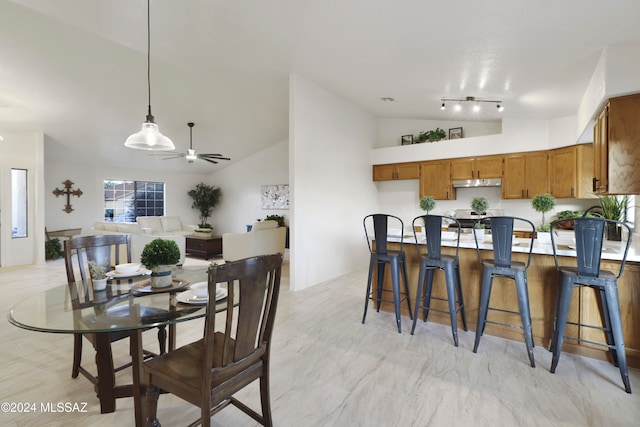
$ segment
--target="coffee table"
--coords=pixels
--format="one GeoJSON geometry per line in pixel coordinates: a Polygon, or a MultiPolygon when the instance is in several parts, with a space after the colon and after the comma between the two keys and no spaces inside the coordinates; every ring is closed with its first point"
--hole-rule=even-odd
{"type": "Polygon", "coordinates": [[[208,260],[212,257],[223,254],[222,241],[222,235],[214,235],[207,233],[203,233],[186,236],[186,253],[198,256],[201,256],[208,260]]]}

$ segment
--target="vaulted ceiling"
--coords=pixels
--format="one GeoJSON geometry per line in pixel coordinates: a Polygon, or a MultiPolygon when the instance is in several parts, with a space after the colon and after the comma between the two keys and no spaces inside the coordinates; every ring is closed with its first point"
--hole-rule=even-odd
{"type": "MultiPolygon", "coordinates": [[[[497,111],[483,112],[479,118],[440,111],[440,97],[474,97],[504,100],[504,117],[550,118],[574,115],[603,48],[611,45],[640,43],[640,3],[636,0],[597,1],[591,0],[484,0],[431,1],[421,0],[273,0],[267,1],[181,0],[151,0],[151,105],[160,130],[174,141],[179,151],[186,151],[190,142],[187,122],[195,122],[193,145],[198,152],[227,154],[235,162],[288,137],[288,75],[296,72],[376,116],[444,120],[500,120],[497,111]],[[382,102],[388,96],[396,101],[382,102]]],[[[165,161],[142,152],[126,150],[122,145],[127,136],[139,130],[147,111],[147,18],[146,0],[0,0],[0,135],[4,132],[44,131],[58,150],[123,166],[160,167],[206,173],[220,167],[200,161],[190,165],[183,159],[165,161]]]]}

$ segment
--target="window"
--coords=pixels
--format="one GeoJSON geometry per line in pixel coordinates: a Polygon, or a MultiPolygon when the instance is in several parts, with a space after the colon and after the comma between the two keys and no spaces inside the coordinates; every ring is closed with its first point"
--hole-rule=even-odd
{"type": "Polygon", "coordinates": [[[104,180],[104,213],[105,221],[118,222],[135,222],[138,216],[164,216],[164,183],[160,182],[134,181],[110,180],[104,180]]]}
{"type": "Polygon", "coordinates": [[[27,169],[11,169],[11,193],[12,201],[11,205],[12,211],[12,220],[11,224],[12,230],[12,238],[22,238],[27,237],[27,220],[28,222],[27,207],[28,190],[27,183],[27,169]]]}

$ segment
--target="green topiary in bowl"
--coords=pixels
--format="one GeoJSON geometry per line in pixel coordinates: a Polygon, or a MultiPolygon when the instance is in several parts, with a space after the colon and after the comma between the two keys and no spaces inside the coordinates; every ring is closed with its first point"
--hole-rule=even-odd
{"type": "Polygon", "coordinates": [[[428,215],[430,214],[428,213],[434,209],[436,204],[435,200],[433,196],[425,196],[420,199],[419,205],[421,209],[427,212],[427,216],[428,215]]]}
{"type": "Polygon", "coordinates": [[[176,242],[172,240],[162,239],[158,238],[145,245],[141,255],[141,263],[145,265],[146,268],[151,269],[160,265],[176,265],[180,260],[180,251],[176,242]]]}

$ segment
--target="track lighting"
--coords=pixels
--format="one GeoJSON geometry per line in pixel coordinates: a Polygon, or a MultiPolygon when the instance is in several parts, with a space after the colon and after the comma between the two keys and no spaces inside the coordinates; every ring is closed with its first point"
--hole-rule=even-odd
{"type": "Polygon", "coordinates": [[[481,108],[480,103],[495,103],[498,111],[501,112],[504,110],[501,100],[490,100],[480,99],[470,96],[465,97],[467,98],[454,99],[456,98],[441,98],[442,103],[441,110],[445,110],[445,102],[456,102],[454,109],[456,111],[460,111],[462,108],[461,103],[470,102],[474,104],[472,108],[474,112],[479,112],[481,108]]]}

